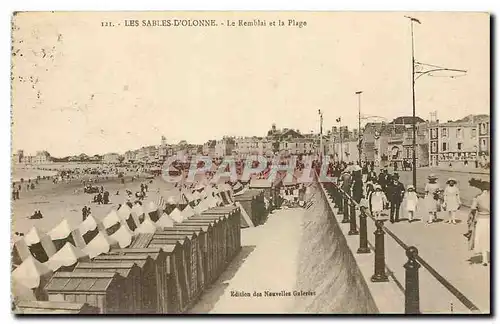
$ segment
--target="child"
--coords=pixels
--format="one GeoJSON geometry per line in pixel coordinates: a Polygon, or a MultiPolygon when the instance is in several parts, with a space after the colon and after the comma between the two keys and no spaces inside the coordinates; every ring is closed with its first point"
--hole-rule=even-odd
{"type": "Polygon", "coordinates": [[[416,209],[418,201],[418,198],[413,185],[408,185],[407,189],[406,202],[406,207],[408,214],[408,222],[410,223],[414,220],[414,216],[416,209]]]}
{"type": "Polygon", "coordinates": [[[375,188],[375,192],[372,193],[370,199],[372,212],[374,217],[378,220],[380,217],[382,211],[383,211],[384,207],[387,203],[387,199],[385,194],[382,191],[382,189],[380,185],[376,185],[375,188]]]}

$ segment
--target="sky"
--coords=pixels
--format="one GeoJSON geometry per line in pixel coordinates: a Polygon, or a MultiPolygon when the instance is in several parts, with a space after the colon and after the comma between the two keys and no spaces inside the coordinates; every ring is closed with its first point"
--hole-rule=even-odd
{"type": "MultiPolygon", "coordinates": [[[[380,116],[387,119],[412,114],[411,70],[411,42],[409,22],[404,13],[324,12],[159,12],[83,13],[58,12],[54,13],[20,13],[13,18],[12,95],[12,150],[22,149],[32,154],[39,150],[48,150],[54,157],[83,153],[89,154],[118,153],[143,146],[159,144],[163,134],[171,144],[184,140],[198,144],[225,136],[265,136],[273,123],[279,128],[294,128],[306,133],[319,131],[318,108],[323,112],[325,130],[338,125],[336,118],[341,117],[343,126],[358,127],[358,102],[355,92],[362,91],[361,110],[363,116],[380,116]],[[218,27],[124,27],[125,19],[215,19],[218,27]],[[251,20],[255,18],[267,23],[266,27],[227,27],[227,20],[251,20]],[[305,21],[308,25],[300,28],[294,26],[272,27],[268,23],[279,19],[305,21]],[[101,21],[111,21],[116,27],[101,27],[101,21]]],[[[449,74],[422,77],[415,83],[417,115],[427,120],[434,110],[440,120],[459,119],[469,114],[490,113],[490,56],[489,15],[481,13],[408,13],[422,22],[414,26],[416,61],[467,70],[466,76],[448,78],[449,74]]]]}

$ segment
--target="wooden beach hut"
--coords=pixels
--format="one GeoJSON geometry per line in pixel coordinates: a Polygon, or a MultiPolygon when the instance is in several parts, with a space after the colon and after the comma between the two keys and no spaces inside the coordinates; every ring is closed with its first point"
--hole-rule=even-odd
{"type": "Polygon", "coordinates": [[[99,309],[99,313],[106,314],[126,314],[131,305],[127,303],[125,296],[125,279],[115,272],[56,272],[45,287],[45,290],[48,296],[48,300],[57,302],[64,301],[80,303],[86,303],[99,309]]]}
{"type": "Polygon", "coordinates": [[[207,260],[210,267],[209,269],[211,281],[215,280],[220,275],[223,264],[224,257],[223,253],[224,249],[224,243],[222,221],[218,219],[206,218],[200,219],[196,219],[192,218],[185,221],[179,224],[175,224],[174,228],[179,227],[189,227],[199,229],[203,229],[207,226],[207,230],[208,234],[207,239],[207,246],[210,253],[207,260]]]}
{"type": "Polygon", "coordinates": [[[240,207],[233,205],[218,207],[205,211],[199,218],[215,216],[224,215],[226,220],[226,226],[225,239],[227,248],[226,261],[230,261],[239,251],[241,248],[241,211],[240,207]]]}
{"type": "MultiPolygon", "coordinates": [[[[234,198],[236,202],[241,204],[241,205],[245,211],[250,217],[252,221],[253,225],[258,225],[263,223],[267,215],[265,206],[264,197],[264,191],[259,189],[249,189],[244,192],[240,195],[236,195],[234,198]]],[[[242,216],[241,221],[241,225],[243,228],[251,226],[242,216]]]]}
{"type": "Polygon", "coordinates": [[[172,228],[164,228],[163,231],[168,231],[184,233],[188,233],[193,232],[197,234],[199,238],[201,252],[203,261],[202,262],[204,270],[204,286],[212,283],[215,278],[216,246],[214,240],[213,222],[210,220],[206,220],[204,224],[186,222],[177,224],[172,228]]]}
{"type": "Polygon", "coordinates": [[[124,278],[123,303],[128,306],[122,309],[122,313],[139,314],[144,313],[142,297],[143,296],[142,289],[142,280],[140,268],[133,262],[118,262],[79,262],[75,267],[74,272],[85,272],[89,273],[98,272],[108,272],[117,273],[124,278]]]}
{"type": "Polygon", "coordinates": [[[157,242],[152,242],[154,234],[149,233],[145,234],[140,233],[136,236],[130,248],[112,250],[112,253],[118,252],[126,254],[137,253],[147,254],[155,258],[157,265],[164,253],[166,262],[165,271],[161,272],[166,274],[167,285],[165,285],[164,293],[160,299],[162,300],[160,313],[182,313],[187,309],[188,303],[188,279],[185,268],[184,253],[185,246],[177,242],[173,243],[157,242]],[[155,251],[163,251],[157,256],[155,251]],[[164,301],[166,297],[167,302],[164,301]]]}
{"type": "MultiPolygon", "coordinates": [[[[111,252],[110,253],[98,256],[91,261],[94,263],[101,263],[132,262],[138,266],[141,270],[140,283],[142,293],[141,300],[141,313],[150,314],[161,313],[162,309],[159,304],[163,300],[162,295],[167,296],[167,276],[162,273],[157,273],[157,265],[155,260],[148,254],[130,254],[111,252]]],[[[164,262],[158,265],[160,270],[165,271],[166,267],[166,256],[163,252],[163,259],[157,262],[164,262]]]]}
{"type": "Polygon", "coordinates": [[[73,303],[69,302],[39,301],[21,301],[15,304],[14,314],[35,314],[58,315],[66,315],[89,314],[98,314],[100,310],[96,307],[92,306],[87,303],[73,303]]]}

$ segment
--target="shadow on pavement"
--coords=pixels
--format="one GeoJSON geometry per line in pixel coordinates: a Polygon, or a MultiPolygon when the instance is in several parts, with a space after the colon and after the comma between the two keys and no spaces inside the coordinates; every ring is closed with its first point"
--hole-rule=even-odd
{"type": "Polygon", "coordinates": [[[245,261],[250,254],[255,250],[256,246],[254,244],[249,246],[243,246],[238,254],[231,262],[223,273],[219,277],[203,294],[201,298],[195,306],[188,311],[188,313],[195,314],[208,313],[214,308],[220,297],[224,295],[226,289],[229,285],[228,281],[234,277],[238,270],[245,261]]]}

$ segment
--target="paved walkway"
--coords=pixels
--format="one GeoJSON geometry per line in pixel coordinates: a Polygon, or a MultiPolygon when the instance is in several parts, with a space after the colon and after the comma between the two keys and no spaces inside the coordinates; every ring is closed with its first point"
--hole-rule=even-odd
{"type": "Polygon", "coordinates": [[[294,297],[257,297],[253,295],[255,291],[264,295],[265,291],[275,292],[279,293],[283,290],[293,292],[297,281],[297,262],[300,240],[303,209],[285,209],[275,211],[268,219],[264,225],[253,228],[242,229],[242,250],[221,276],[203,295],[198,303],[191,309],[189,313],[216,313],[220,314],[251,313],[287,313],[293,311],[294,297]],[[249,293],[251,297],[234,297],[234,293],[249,293]]]}
{"type": "MultiPolygon", "coordinates": [[[[483,312],[489,312],[490,302],[490,266],[482,266],[481,257],[468,250],[467,240],[462,234],[467,231],[467,219],[469,210],[465,208],[459,211],[457,217],[460,222],[456,225],[446,223],[448,216],[446,212],[438,213],[438,222],[427,225],[428,215],[422,207],[417,213],[417,221],[408,223],[404,210],[400,222],[392,224],[388,221],[388,211],[384,225],[406,244],[417,247],[422,258],[440,274],[459,290],[483,312]]],[[[469,313],[468,309],[433,277],[423,266],[420,270],[420,290],[421,312],[426,313],[469,313]]],[[[403,266],[407,259],[404,249],[392,238],[386,233],[385,242],[386,265],[404,288],[405,278],[405,271],[403,266]]],[[[373,220],[369,219],[367,232],[370,243],[374,244],[374,232],[376,228],[373,220]]],[[[342,215],[338,215],[337,219],[342,219],[342,215]]],[[[344,227],[350,224],[339,224],[344,227]]],[[[396,302],[404,303],[404,299],[396,302]]]]}

